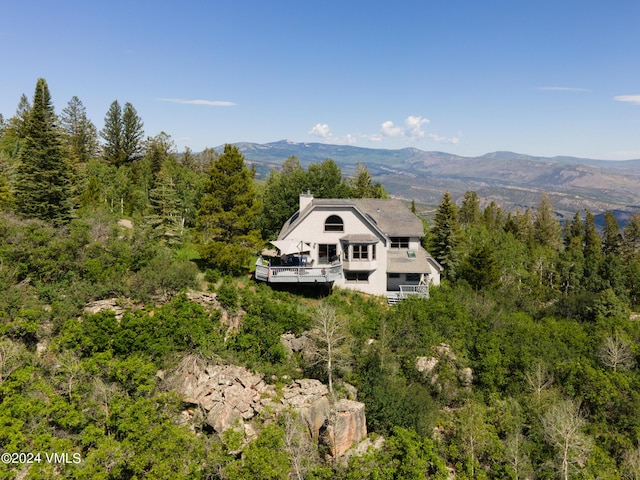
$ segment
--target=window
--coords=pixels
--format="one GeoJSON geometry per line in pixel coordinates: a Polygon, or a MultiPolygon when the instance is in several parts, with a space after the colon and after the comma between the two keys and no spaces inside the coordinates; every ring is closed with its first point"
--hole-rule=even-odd
{"type": "Polygon", "coordinates": [[[325,222],[325,229],[324,227],[325,232],[344,232],[344,225],[343,221],[340,216],[334,215],[330,215],[325,222]]]}
{"type": "Polygon", "coordinates": [[[407,273],[406,276],[406,281],[411,282],[419,282],[420,280],[420,276],[422,276],[418,273],[407,273]]]}
{"type": "Polygon", "coordinates": [[[318,263],[323,264],[328,264],[337,259],[337,244],[318,244],[318,263]]]}
{"type": "Polygon", "coordinates": [[[391,243],[390,247],[394,249],[407,248],[409,248],[409,237],[390,237],[391,243]]]}
{"type": "Polygon", "coordinates": [[[398,273],[389,273],[388,276],[388,278],[393,279],[398,279],[400,278],[400,274],[398,273]]]}
{"type": "Polygon", "coordinates": [[[368,260],[368,245],[366,244],[353,244],[352,246],[353,252],[352,259],[355,260],[368,260]]]}
{"type": "Polygon", "coordinates": [[[372,249],[371,258],[372,260],[376,260],[376,244],[373,244],[371,245],[372,249]]]}
{"type": "Polygon", "coordinates": [[[344,271],[346,281],[350,283],[368,283],[370,272],[354,271],[344,271]]]}

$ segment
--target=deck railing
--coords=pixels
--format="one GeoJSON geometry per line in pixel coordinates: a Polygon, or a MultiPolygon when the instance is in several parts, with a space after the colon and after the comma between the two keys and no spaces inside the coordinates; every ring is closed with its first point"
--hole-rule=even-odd
{"type": "Polygon", "coordinates": [[[330,283],[340,278],[342,274],[342,263],[329,265],[307,266],[274,266],[264,265],[262,260],[259,258],[256,264],[255,277],[257,280],[264,281],[271,283],[330,283]]]}
{"type": "Polygon", "coordinates": [[[409,296],[416,295],[422,297],[428,298],[429,294],[428,285],[400,285],[400,298],[406,298],[409,296]]]}

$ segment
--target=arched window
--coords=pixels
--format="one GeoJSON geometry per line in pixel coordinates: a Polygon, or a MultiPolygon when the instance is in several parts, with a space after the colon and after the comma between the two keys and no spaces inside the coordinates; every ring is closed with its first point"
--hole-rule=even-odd
{"type": "Polygon", "coordinates": [[[344,232],[344,224],[342,218],[336,215],[331,215],[326,219],[325,224],[325,229],[324,227],[325,232],[344,232]]]}

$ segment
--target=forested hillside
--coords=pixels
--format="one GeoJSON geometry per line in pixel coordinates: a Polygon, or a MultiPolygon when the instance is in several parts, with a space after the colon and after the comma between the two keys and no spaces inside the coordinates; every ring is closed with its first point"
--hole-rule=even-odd
{"type": "Polygon", "coordinates": [[[444,267],[445,281],[426,300],[410,299],[390,308],[383,299],[350,292],[276,291],[251,279],[251,263],[297,207],[298,195],[308,190],[316,197],[387,197],[384,187],[374,183],[364,165],[348,180],[331,159],[304,168],[292,157],[260,184],[237,148],[228,145],[223,152],[177,152],[169,134],[144,135],[144,124],[131,103],[112,102],[100,130],[87,119],[82,102],[76,97],[57,115],[45,80],[39,78],[33,97],[20,98],[16,115],[1,121],[0,135],[0,478],[148,479],[327,479],[640,478],[640,316],[640,220],[636,213],[623,229],[609,213],[603,231],[596,228],[592,212],[577,211],[571,220],[559,224],[549,197],[542,195],[536,209],[506,212],[493,202],[483,209],[477,194],[469,190],[458,205],[444,191],[434,219],[425,225],[424,245],[444,267]],[[369,438],[385,438],[366,452],[340,461],[293,428],[287,416],[266,414],[254,421],[253,434],[241,429],[216,435],[196,406],[180,397],[167,380],[186,357],[213,363],[241,365],[259,374],[279,392],[294,380],[310,377],[332,385],[332,400],[355,397],[365,404],[369,438]],[[287,350],[281,339],[286,333],[315,340],[317,356],[287,350]],[[330,364],[317,327],[329,316],[335,323],[330,364]],[[92,314],[92,304],[105,299],[115,308],[92,314]],[[194,301],[194,291],[215,299],[208,303],[194,301]]]}

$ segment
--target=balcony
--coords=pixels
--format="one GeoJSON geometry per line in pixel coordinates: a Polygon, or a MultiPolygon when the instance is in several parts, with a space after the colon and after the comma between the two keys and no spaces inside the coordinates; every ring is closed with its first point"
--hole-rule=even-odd
{"type": "Polygon", "coordinates": [[[330,284],[342,277],[343,268],[342,263],[336,263],[324,265],[312,266],[277,266],[265,265],[265,261],[260,257],[256,263],[255,276],[256,280],[263,281],[270,283],[321,283],[330,284]]]}
{"type": "Polygon", "coordinates": [[[424,298],[425,299],[429,298],[429,294],[428,285],[421,284],[419,285],[399,285],[400,291],[387,291],[387,297],[389,305],[393,305],[407,298],[412,297],[424,298]]]}

